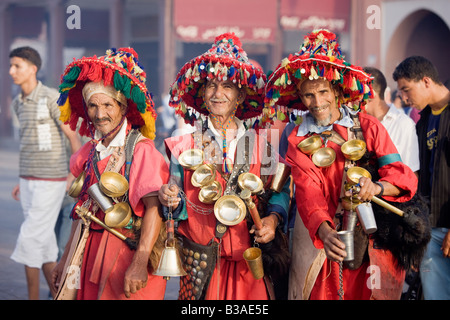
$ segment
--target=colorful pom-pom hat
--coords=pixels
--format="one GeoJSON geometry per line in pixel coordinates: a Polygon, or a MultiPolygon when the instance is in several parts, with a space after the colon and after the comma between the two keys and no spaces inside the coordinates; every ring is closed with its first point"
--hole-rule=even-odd
{"type": "Polygon", "coordinates": [[[280,118],[280,112],[283,116],[281,120],[285,121],[292,120],[292,117],[286,117],[287,109],[285,108],[297,110],[308,110],[301,101],[297,91],[297,87],[298,83],[306,79],[314,80],[320,77],[340,86],[343,93],[343,101],[340,102],[353,105],[353,109],[357,111],[362,107],[373,94],[371,82],[372,80],[371,76],[363,71],[361,67],[355,66],[345,61],[338,43],[335,34],[327,30],[314,30],[311,34],[305,36],[304,41],[298,52],[282,60],[273,73],[267,77],[265,104],[268,108],[277,109],[278,118],[280,118]]]}
{"type": "Polygon", "coordinates": [[[123,48],[117,49],[113,48],[106,51],[106,55],[102,56],[84,57],[74,61],[67,66],[61,77],[61,83],[59,87],[60,96],[58,102],[61,112],[60,120],[64,123],[69,123],[72,130],[76,130],[77,124],[80,117],[82,120],[79,130],[80,135],[93,137],[93,127],[88,118],[83,99],[82,90],[86,83],[91,82],[103,82],[104,86],[112,86],[126,97],[128,106],[126,117],[133,127],[140,128],[141,133],[146,137],[151,139],[155,139],[155,126],[156,114],[152,97],[145,84],[146,76],[144,69],[140,64],[138,60],[138,54],[131,48],[123,48]]]}
{"type": "Polygon", "coordinates": [[[207,81],[216,78],[223,81],[230,80],[240,88],[244,87],[246,90],[246,98],[242,104],[238,106],[235,116],[241,120],[252,120],[250,125],[261,127],[271,119],[270,115],[264,107],[264,89],[266,80],[266,76],[262,69],[250,62],[239,38],[233,33],[224,33],[216,38],[211,48],[205,53],[191,60],[184,65],[179,72],[174,83],[170,86],[170,99],[169,104],[175,109],[176,113],[184,119],[186,123],[193,125],[196,120],[200,120],[200,115],[209,115],[209,113],[203,99],[204,85],[207,81]]]}

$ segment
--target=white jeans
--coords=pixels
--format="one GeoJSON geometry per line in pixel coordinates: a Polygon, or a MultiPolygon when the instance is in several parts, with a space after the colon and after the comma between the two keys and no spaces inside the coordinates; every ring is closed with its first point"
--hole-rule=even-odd
{"type": "Polygon", "coordinates": [[[58,250],[56,238],[54,229],[66,190],[66,181],[56,181],[28,180],[20,178],[20,199],[25,219],[21,226],[15,249],[10,259],[30,267],[37,268],[41,268],[44,263],[57,261],[58,250]]]}

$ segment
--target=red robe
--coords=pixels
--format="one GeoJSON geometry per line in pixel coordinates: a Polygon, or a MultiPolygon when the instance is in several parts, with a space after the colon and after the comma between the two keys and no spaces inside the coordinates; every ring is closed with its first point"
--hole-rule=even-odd
{"type": "MultiPolygon", "coordinates": [[[[243,259],[243,252],[252,246],[246,220],[241,221],[238,225],[230,226],[222,238],[222,242],[220,246],[220,276],[217,265],[216,266],[205,296],[205,300],[263,300],[268,299],[265,285],[263,279],[255,280],[243,259]]],[[[180,234],[199,244],[207,245],[215,235],[216,219],[213,212],[208,215],[197,213],[188,204],[187,208],[188,219],[181,221],[178,230],[180,234]]],[[[183,151],[194,148],[194,141],[191,134],[182,136],[166,139],[167,152],[169,159],[173,157],[177,158],[183,151]]],[[[184,169],[184,184],[183,189],[189,201],[205,208],[212,209],[215,204],[203,204],[198,198],[199,188],[192,186],[191,179],[193,171],[184,169]]],[[[260,150],[267,145],[264,140],[259,138],[253,149],[251,163],[249,172],[260,176],[260,150]]],[[[215,179],[222,185],[224,191],[226,182],[218,172],[215,179]]]]}
{"type": "MultiPolygon", "coordinates": [[[[124,277],[134,255],[135,251],[130,249],[124,242],[95,223],[91,222],[90,228],[101,232],[91,230],[86,246],[80,277],[81,287],[78,291],[77,300],[94,300],[98,299],[107,300],[127,299],[124,294],[124,277]]],[[[133,161],[130,169],[129,186],[129,196],[130,204],[137,216],[142,217],[145,213],[145,208],[141,198],[148,193],[158,191],[162,185],[168,181],[168,167],[161,153],[154,147],[154,142],[148,139],[144,139],[136,144],[133,161]]],[[[154,276],[149,272],[147,286],[131,295],[131,299],[164,299],[166,280],[159,276],[154,276]]],[[[83,171],[90,152],[93,147],[92,143],[86,143],[79,151],[72,156],[70,164],[71,171],[76,177],[83,171]]],[[[104,171],[110,156],[98,162],[98,167],[100,174],[104,171]]],[[[121,228],[118,231],[131,238],[130,230],[121,228]]],[[[96,215],[100,220],[104,221],[104,213],[99,209],[96,215]]],[[[98,182],[94,173],[90,172],[92,179],[89,185],[98,182]]],[[[124,174],[125,167],[124,165],[119,173],[124,174]]],[[[87,199],[85,197],[77,203],[81,204],[87,199]]]]}
{"type": "MultiPolygon", "coordinates": [[[[292,174],[296,190],[295,194],[298,210],[303,223],[309,233],[310,238],[315,248],[319,249],[323,248],[323,243],[318,236],[318,228],[322,222],[328,221],[332,227],[336,227],[333,221],[339,202],[345,159],[339,145],[329,141],[327,145],[336,151],[336,160],[330,167],[320,168],[315,166],[308,155],[303,154],[297,146],[306,137],[297,135],[298,127],[292,131],[288,139],[289,143],[286,159],[292,166],[292,174]]],[[[357,270],[343,269],[345,299],[399,299],[401,292],[405,273],[395,267],[395,260],[388,250],[374,249],[370,240],[369,249],[370,262],[364,264],[357,270]]],[[[417,184],[417,179],[412,170],[401,162],[397,161],[384,166],[379,169],[380,181],[387,181],[406,192],[401,197],[384,196],[385,200],[401,202],[410,200],[416,192],[417,184]]],[[[368,115],[359,113],[360,121],[368,152],[374,152],[376,158],[398,153],[387,132],[378,120],[368,115]]],[[[338,299],[339,279],[339,267],[337,263],[325,259],[311,292],[309,299],[338,299]]],[[[347,128],[336,124],[332,128],[346,140],[348,139],[347,128]]],[[[290,268],[296,268],[295,264],[290,268]]]]}

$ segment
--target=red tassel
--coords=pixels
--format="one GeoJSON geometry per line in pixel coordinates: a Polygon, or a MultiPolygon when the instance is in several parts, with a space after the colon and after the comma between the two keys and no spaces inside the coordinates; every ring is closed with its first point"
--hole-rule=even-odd
{"type": "Polygon", "coordinates": [[[82,80],[87,80],[87,75],[89,71],[90,67],[89,63],[86,62],[81,65],[81,70],[77,80],[79,81],[82,80]]]}
{"type": "Polygon", "coordinates": [[[113,72],[112,68],[105,68],[104,71],[103,75],[104,85],[106,86],[113,85],[114,70],[113,72]]]}
{"type": "Polygon", "coordinates": [[[87,78],[93,82],[98,82],[102,80],[102,69],[100,65],[96,63],[92,63],[90,68],[87,74],[87,78]]]}
{"type": "Polygon", "coordinates": [[[331,82],[333,79],[334,71],[333,73],[333,68],[330,67],[327,72],[325,76],[326,79],[331,82]]]}

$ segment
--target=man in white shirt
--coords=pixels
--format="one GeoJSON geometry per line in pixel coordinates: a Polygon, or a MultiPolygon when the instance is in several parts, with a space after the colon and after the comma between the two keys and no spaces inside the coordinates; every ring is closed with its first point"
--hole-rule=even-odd
{"type": "Polygon", "coordinates": [[[393,105],[388,105],[384,99],[384,93],[387,85],[385,77],[380,70],[372,67],[365,67],[364,71],[370,74],[374,77],[373,84],[374,97],[367,104],[365,108],[367,113],[377,118],[384,126],[388,132],[401,157],[403,163],[410,167],[416,175],[420,167],[419,158],[418,140],[414,121],[403,112],[399,110],[393,105]]]}

